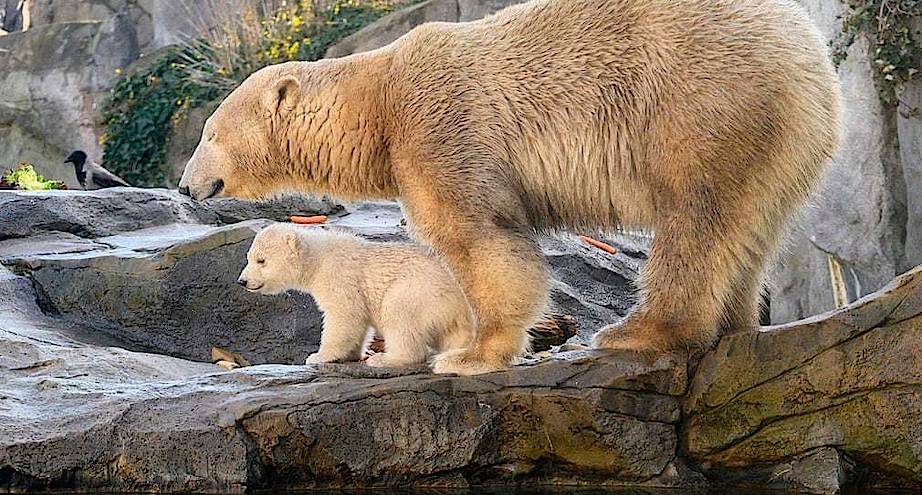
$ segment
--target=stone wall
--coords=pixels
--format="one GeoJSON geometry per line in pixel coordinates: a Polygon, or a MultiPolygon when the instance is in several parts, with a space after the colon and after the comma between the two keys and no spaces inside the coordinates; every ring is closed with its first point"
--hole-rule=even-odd
{"type": "MultiPolygon", "coordinates": [[[[833,259],[843,268],[850,301],[877,290],[896,275],[922,263],[922,134],[922,117],[881,104],[875,84],[871,42],[861,36],[848,52],[848,58],[839,68],[844,111],[842,144],[827,175],[824,185],[794,229],[788,249],[783,253],[772,277],[773,284],[771,314],[774,323],[785,323],[834,308],[829,258],[833,259]]],[[[841,28],[841,16],[847,11],[841,0],[800,0],[828,39],[835,39],[841,28]]],[[[906,89],[901,99],[909,106],[922,107],[922,81],[917,80],[906,89]]]]}
{"type": "Polygon", "coordinates": [[[22,161],[34,163],[41,173],[56,179],[64,180],[70,185],[75,185],[73,170],[62,163],[67,154],[75,148],[80,148],[97,157],[101,154],[98,138],[101,134],[99,111],[102,100],[117,79],[117,71],[136,59],[138,54],[137,39],[122,27],[123,19],[118,16],[104,21],[70,22],[39,25],[28,30],[0,37],[0,168],[7,169],[22,161]]]}

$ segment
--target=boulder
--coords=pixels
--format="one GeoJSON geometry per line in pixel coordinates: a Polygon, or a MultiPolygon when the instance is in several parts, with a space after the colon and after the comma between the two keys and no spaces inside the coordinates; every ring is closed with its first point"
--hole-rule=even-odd
{"type": "Polygon", "coordinates": [[[694,460],[714,470],[732,470],[747,466],[784,463],[819,449],[835,449],[857,463],[875,471],[922,482],[922,417],[917,413],[922,405],[922,266],[894,280],[882,290],[846,308],[801,322],[723,337],[716,349],[705,357],[698,366],[685,403],[682,433],[686,450],[694,460]]]}
{"type": "Polygon", "coordinates": [[[59,191],[0,193],[0,240],[30,237],[51,232],[63,232],[89,239],[116,235],[120,233],[177,223],[220,225],[261,218],[283,221],[293,214],[332,214],[342,211],[342,207],[327,199],[283,197],[262,203],[257,203],[225,198],[212,199],[205,202],[196,202],[171,190],[132,188],[113,188],[93,191],[59,191]]]}
{"type": "Polygon", "coordinates": [[[480,19],[511,5],[523,2],[525,0],[457,0],[458,6],[459,21],[464,22],[480,19]]]}
{"type": "Polygon", "coordinates": [[[418,25],[427,22],[458,22],[458,5],[457,0],[427,0],[418,4],[397,11],[386,16],[329,47],[326,53],[326,58],[334,58],[356,53],[375,49],[387,45],[418,25]]]}
{"type": "Polygon", "coordinates": [[[419,25],[428,22],[462,22],[480,19],[510,5],[520,3],[525,0],[428,0],[390,14],[334,44],[326,52],[326,58],[335,58],[382,47],[390,43],[419,25]]]}
{"type": "MultiPolygon", "coordinates": [[[[424,367],[396,370],[369,368],[360,363],[293,367],[318,344],[319,315],[307,296],[263,297],[243,292],[233,283],[251,237],[267,220],[255,218],[320,207],[316,201],[263,205],[228,200],[196,203],[169,191],[125,189],[92,192],[0,193],[0,225],[9,225],[0,242],[0,407],[0,490],[244,492],[259,489],[510,486],[554,484],[691,488],[749,486],[824,494],[885,485],[922,488],[922,427],[917,414],[922,396],[922,267],[894,280],[888,287],[841,310],[805,321],[722,337],[716,349],[691,366],[667,357],[655,361],[629,352],[553,351],[529,355],[508,371],[473,377],[435,376],[424,367]],[[213,345],[258,364],[228,371],[210,363],[213,345]]],[[[577,348],[600,325],[624,315],[633,302],[631,281],[644,261],[645,238],[607,237],[618,250],[613,256],[567,235],[541,240],[552,274],[554,312],[572,315],[580,332],[566,348],[577,348]]],[[[407,240],[399,207],[391,202],[350,205],[320,228],[347,229],[381,243],[407,240]]]]}
{"type": "Polygon", "coordinates": [[[126,347],[196,360],[208,360],[213,345],[240,351],[253,362],[296,363],[318,348],[321,316],[308,295],[264,297],[246,292],[233,283],[245,264],[246,251],[255,234],[266,221],[242,219],[270,217],[284,221],[291,214],[332,214],[340,209],[328,201],[288,198],[262,205],[224,199],[198,204],[171,191],[123,188],[90,192],[6,193],[0,197],[0,240],[0,261],[22,274],[28,274],[45,312],[113,339],[126,347]]]}

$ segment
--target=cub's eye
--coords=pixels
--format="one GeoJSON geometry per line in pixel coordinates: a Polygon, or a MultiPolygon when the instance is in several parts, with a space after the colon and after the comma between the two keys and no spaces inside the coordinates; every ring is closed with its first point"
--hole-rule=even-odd
{"type": "Polygon", "coordinates": [[[216,132],[212,131],[209,135],[208,137],[208,141],[211,142],[213,142],[216,138],[217,135],[216,132]]]}
{"type": "Polygon", "coordinates": [[[265,264],[266,259],[257,259],[256,262],[257,264],[261,265],[265,264]]]}

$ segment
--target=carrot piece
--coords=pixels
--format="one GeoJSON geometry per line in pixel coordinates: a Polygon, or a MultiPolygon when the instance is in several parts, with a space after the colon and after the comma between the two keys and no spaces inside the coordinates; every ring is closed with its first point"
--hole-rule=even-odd
{"type": "Polygon", "coordinates": [[[588,236],[580,235],[579,238],[584,242],[590,245],[607,252],[610,254],[617,254],[617,250],[615,248],[608,244],[589,237],[588,236]]]}
{"type": "Polygon", "coordinates": [[[303,216],[298,216],[294,215],[290,217],[290,222],[297,224],[321,224],[326,222],[328,217],[324,215],[310,216],[309,217],[303,216]]]}

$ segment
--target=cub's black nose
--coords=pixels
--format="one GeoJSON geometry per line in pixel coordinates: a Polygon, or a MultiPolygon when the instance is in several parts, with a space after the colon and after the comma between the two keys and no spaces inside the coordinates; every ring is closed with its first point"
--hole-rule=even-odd
{"type": "Polygon", "coordinates": [[[188,186],[181,186],[178,188],[178,192],[182,195],[189,196],[190,194],[188,186]]]}
{"type": "Polygon", "coordinates": [[[236,282],[240,285],[245,287],[247,284],[247,280],[243,278],[239,278],[236,282]]]}

